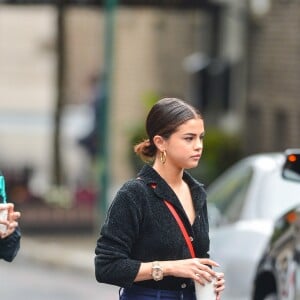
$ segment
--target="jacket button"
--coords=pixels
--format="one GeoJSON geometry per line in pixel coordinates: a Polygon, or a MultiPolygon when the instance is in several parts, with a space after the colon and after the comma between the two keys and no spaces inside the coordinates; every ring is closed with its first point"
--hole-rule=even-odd
{"type": "Polygon", "coordinates": [[[192,236],[190,236],[190,239],[193,243],[193,239],[194,240],[192,236]]]}
{"type": "Polygon", "coordinates": [[[183,289],[187,287],[187,285],[188,284],[185,283],[181,284],[181,288],[183,288],[183,289]]]}

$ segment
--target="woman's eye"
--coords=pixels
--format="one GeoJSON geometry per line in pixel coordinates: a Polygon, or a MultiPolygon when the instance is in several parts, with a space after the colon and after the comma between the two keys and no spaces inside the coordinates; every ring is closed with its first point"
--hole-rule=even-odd
{"type": "Polygon", "coordinates": [[[190,141],[194,140],[193,139],[193,137],[186,137],[185,140],[190,141]]]}

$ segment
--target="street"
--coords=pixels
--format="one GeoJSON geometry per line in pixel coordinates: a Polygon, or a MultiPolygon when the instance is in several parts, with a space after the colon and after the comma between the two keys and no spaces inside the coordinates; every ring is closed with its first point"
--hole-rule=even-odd
{"type": "Polygon", "coordinates": [[[62,269],[58,267],[51,267],[44,264],[31,263],[19,255],[13,263],[7,263],[0,260],[0,289],[1,299],[12,300],[62,300],[113,300],[118,299],[118,287],[100,284],[96,281],[94,275],[84,271],[80,273],[66,268],[62,269]]]}

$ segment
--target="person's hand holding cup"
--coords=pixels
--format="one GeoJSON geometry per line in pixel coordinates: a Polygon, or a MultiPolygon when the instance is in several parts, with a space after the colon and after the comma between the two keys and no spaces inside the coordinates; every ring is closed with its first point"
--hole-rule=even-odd
{"type": "Polygon", "coordinates": [[[204,285],[199,283],[200,282],[195,281],[195,289],[197,297],[196,296],[197,299],[214,300],[219,300],[221,291],[223,291],[225,287],[224,282],[225,282],[224,278],[224,274],[220,272],[216,272],[216,276],[212,278],[210,282],[205,282],[205,284],[204,285]]]}
{"type": "Polygon", "coordinates": [[[7,204],[0,204],[0,236],[4,233],[6,232],[8,223],[8,213],[7,204]]]}
{"type": "Polygon", "coordinates": [[[14,232],[14,231],[18,225],[17,219],[19,219],[21,214],[18,212],[14,211],[14,204],[10,203],[6,203],[4,204],[0,204],[0,238],[5,238],[14,232]]]}

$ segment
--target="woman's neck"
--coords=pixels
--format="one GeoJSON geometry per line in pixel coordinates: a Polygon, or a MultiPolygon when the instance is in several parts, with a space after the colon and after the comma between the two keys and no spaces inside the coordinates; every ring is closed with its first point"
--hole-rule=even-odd
{"type": "Polygon", "coordinates": [[[172,187],[174,188],[179,186],[181,185],[183,181],[182,176],[183,178],[183,169],[174,168],[174,167],[166,165],[164,165],[159,162],[155,162],[153,166],[154,170],[172,187]]]}

